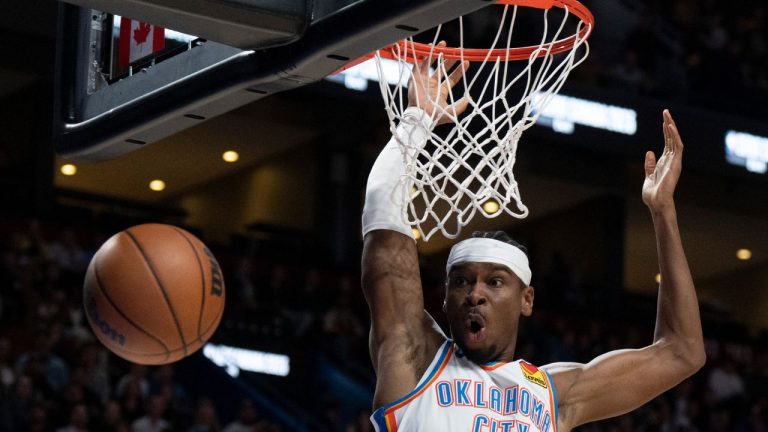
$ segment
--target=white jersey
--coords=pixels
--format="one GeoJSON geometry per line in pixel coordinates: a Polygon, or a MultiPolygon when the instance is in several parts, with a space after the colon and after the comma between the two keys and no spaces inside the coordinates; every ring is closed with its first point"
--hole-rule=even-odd
{"type": "Polygon", "coordinates": [[[442,346],[414,390],[400,399],[375,411],[371,418],[378,432],[390,431],[493,432],[556,432],[557,401],[551,378],[546,372],[522,360],[511,362],[497,362],[482,366],[478,365],[467,359],[454,343],[448,339],[442,346]]]}

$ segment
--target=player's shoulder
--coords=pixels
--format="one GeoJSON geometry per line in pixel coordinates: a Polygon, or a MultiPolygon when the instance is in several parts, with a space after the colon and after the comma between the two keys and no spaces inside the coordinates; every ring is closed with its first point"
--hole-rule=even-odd
{"type": "Polygon", "coordinates": [[[585,366],[585,364],[574,362],[556,362],[544,365],[539,368],[548,374],[556,388],[561,389],[569,388],[575,379],[576,380],[583,370],[585,366]]]}
{"type": "Polygon", "coordinates": [[[585,365],[583,363],[571,362],[554,362],[540,366],[539,365],[539,369],[545,370],[548,374],[552,375],[556,374],[567,373],[573,371],[582,369],[585,365]]]}
{"type": "Polygon", "coordinates": [[[570,391],[582,375],[586,366],[585,364],[573,362],[557,362],[542,366],[541,369],[547,373],[552,384],[553,389],[557,397],[560,410],[559,413],[562,417],[567,412],[563,408],[563,404],[570,400],[569,395],[570,391]]]}

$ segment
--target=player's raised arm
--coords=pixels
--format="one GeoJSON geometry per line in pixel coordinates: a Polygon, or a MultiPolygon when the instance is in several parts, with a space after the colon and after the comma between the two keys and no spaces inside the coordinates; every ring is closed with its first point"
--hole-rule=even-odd
{"type": "Polygon", "coordinates": [[[658,162],[652,152],[647,152],[645,160],[645,179],[642,190],[643,201],[650,210],[655,230],[661,279],[659,288],[656,326],[653,344],[643,349],[614,351],[598,357],[588,364],[558,363],[547,366],[546,370],[552,375],[558,395],[559,413],[558,424],[563,431],[588,422],[619,415],[634,409],[674,386],[700,369],[706,363],[697,297],[679,233],[673,195],[681,170],[683,144],[671,115],[665,110],[663,114],[664,150],[658,162]]]}
{"type": "Polygon", "coordinates": [[[370,352],[377,379],[374,407],[378,407],[394,401],[413,390],[443,341],[443,337],[433,326],[433,320],[425,313],[416,246],[411,229],[401,214],[402,207],[392,200],[402,196],[399,188],[407,187],[401,181],[405,170],[398,140],[406,140],[412,144],[421,145],[425,143],[431,128],[445,120],[440,110],[450,109],[452,113],[460,114],[466,106],[465,100],[450,104],[446,99],[447,87],[456,83],[463,73],[464,67],[458,67],[447,82],[439,82],[437,76],[429,73],[429,60],[415,66],[409,86],[409,107],[394,136],[381,152],[372,169],[368,180],[363,218],[364,248],[362,258],[362,287],[371,312],[370,352]]]}

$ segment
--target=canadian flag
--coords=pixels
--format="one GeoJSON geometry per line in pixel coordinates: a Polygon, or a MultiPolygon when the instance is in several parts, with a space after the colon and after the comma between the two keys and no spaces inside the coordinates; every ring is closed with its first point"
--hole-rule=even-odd
{"type": "Polygon", "coordinates": [[[164,28],[123,17],[122,16],[120,28],[118,62],[120,66],[127,66],[135,61],[147,56],[164,48],[164,28]]]}

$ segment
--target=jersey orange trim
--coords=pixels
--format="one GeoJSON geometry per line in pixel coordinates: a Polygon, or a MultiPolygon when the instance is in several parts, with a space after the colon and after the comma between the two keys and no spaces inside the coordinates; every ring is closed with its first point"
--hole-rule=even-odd
{"type": "Polygon", "coordinates": [[[392,412],[387,412],[385,415],[386,427],[388,432],[396,432],[397,430],[397,422],[394,411],[390,411],[392,412]]]}
{"type": "Polygon", "coordinates": [[[512,362],[498,362],[492,365],[486,365],[480,366],[483,370],[490,371],[492,371],[496,369],[511,363],[512,362]]]}

